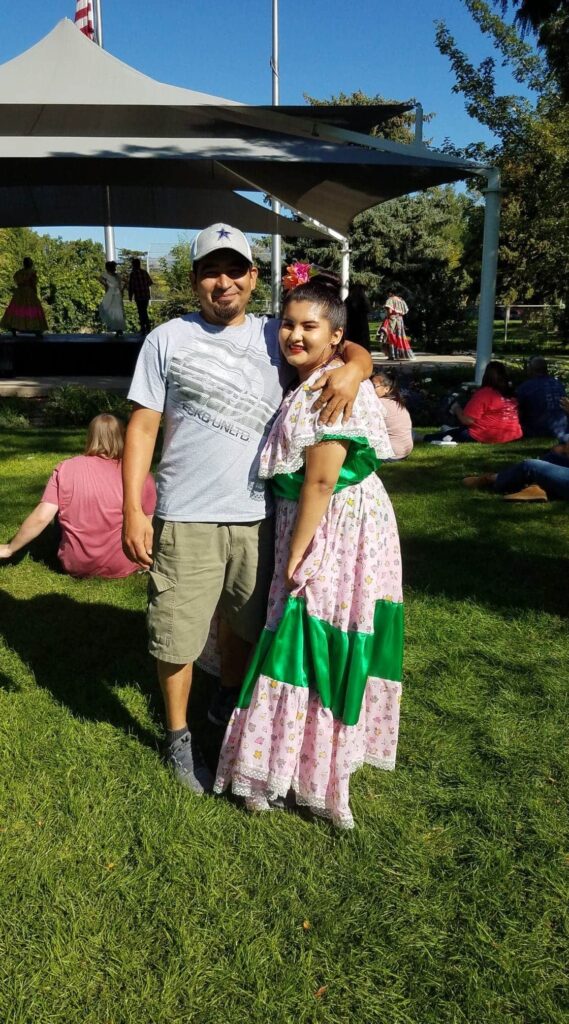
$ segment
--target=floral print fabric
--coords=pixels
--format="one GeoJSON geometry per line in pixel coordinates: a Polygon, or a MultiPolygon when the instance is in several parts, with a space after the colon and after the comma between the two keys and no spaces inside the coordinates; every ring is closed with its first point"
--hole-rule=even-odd
{"type": "MultiPolygon", "coordinates": [[[[332,818],[338,825],[351,828],[353,821],[349,805],[349,778],[355,769],[365,763],[389,769],[395,767],[401,688],[400,681],[368,677],[358,723],[350,726],[333,717],[331,710],[322,706],[318,695],[288,679],[278,680],[259,675],[249,708],[236,708],[228,726],[220,757],[215,787],[218,793],[231,785],[234,792],[247,798],[249,806],[266,810],[270,800],[294,790],[298,801],[332,818]]],[[[308,614],[346,632],[372,633],[377,601],[402,602],[401,563],[397,528],[391,503],[376,473],[334,494],[297,574],[291,596],[304,598],[308,614]]],[[[324,434],[310,408],[315,396],[302,384],[284,401],[261,457],[262,471],[268,476],[297,469],[306,447],[324,434]]],[[[295,501],[277,501],[275,569],[270,592],[266,628],[275,631],[289,595],[283,578],[298,506],[295,501]]],[[[391,451],[379,404],[371,386],[360,388],[361,400],[355,402],[354,415],[345,426],[335,425],[327,431],[344,436],[367,437],[377,452],[391,451]]]]}

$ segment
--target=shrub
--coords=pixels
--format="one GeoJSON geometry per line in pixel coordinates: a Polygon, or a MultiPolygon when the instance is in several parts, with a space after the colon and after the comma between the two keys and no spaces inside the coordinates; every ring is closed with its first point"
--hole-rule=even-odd
{"type": "Polygon", "coordinates": [[[20,427],[27,427],[30,423],[30,414],[31,408],[28,400],[16,397],[7,397],[2,399],[0,406],[0,426],[9,428],[20,427]]]}
{"type": "Polygon", "coordinates": [[[125,396],[77,385],[64,385],[53,390],[50,394],[44,408],[44,417],[46,425],[59,426],[85,426],[97,415],[101,413],[110,413],[126,421],[130,417],[131,407],[125,396]]]}

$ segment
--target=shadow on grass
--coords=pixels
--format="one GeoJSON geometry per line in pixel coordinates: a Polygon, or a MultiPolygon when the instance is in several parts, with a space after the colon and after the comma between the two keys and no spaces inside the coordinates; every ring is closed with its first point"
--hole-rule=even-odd
{"type": "Polygon", "coordinates": [[[528,609],[565,617],[569,612],[569,594],[567,586],[567,568],[564,560],[554,555],[548,556],[538,552],[512,552],[489,534],[485,539],[444,538],[438,539],[431,535],[406,537],[403,546],[403,559],[406,585],[415,591],[460,600],[471,600],[496,610],[528,609]]]}
{"type": "MultiPolygon", "coordinates": [[[[139,687],[148,699],[154,714],[156,690],[154,668],[146,651],[146,633],[143,613],[100,604],[83,604],[61,594],[46,594],[26,600],[19,600],[0,590],[0,615],[1,629],[6,643],[33,672],[38,686],[50,691],[55,699],[67,707],[75,716],[93,721],[107,722],[135,736],[143,743],[156,748],[156,737],[138,722],[125,707],[114,691],[114,687],[133,684],[139,687]]],[[[0,686],[6,689],[18,689],[18,683],[0,673],[0,686]]]]}
{"type": "MultiPolygon", "coordinates": [[[[136,685],[145,695],[154,721],[163,728],[162,702],[159,694],[154,661],[147,653],[147,636],[144,614],[110,605],[81,603],[61,594],[48,594],[20,601],[0,589],[0,624],[5,642],[33,672],[37,685],[47,690],[76,717],[96,722],[108,722],[156,751],[161,741],[134,718],[114,691],[115,686],[136,685]]],[[[215,769],[224,731],[208,723],[207,710],[215,679],[196,667],[188,712],[189,726],[197,735],[210,768],[215,769]]],[[[0,672],[0,688],[18,690],[17,682],[0,672]]]]}

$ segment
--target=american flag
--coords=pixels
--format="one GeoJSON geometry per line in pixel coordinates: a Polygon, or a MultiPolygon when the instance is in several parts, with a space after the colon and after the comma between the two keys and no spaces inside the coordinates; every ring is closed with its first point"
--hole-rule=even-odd
{"type": "Polygon", "coordinates": [[[76,9],[74,22],[77,26],[89,39],[94,40],[94,28],[92,6],[91,0],[76,0],[76,9]]]}

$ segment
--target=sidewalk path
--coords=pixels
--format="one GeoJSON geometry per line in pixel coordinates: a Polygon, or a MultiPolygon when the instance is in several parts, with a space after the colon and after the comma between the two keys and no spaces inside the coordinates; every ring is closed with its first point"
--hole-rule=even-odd
{"type": "MultiPolygon", "coordinates": [[[[111,375],[67,376],[34,376],[30,375],[18,379],[14,378],[0,379],[0,396],[9,397],[45,397],[52,390],[63,385],[79,385],[89,388],[102,390],[125,395],[130,385],[130,377],[119,377],[111,375]]],[[[381,354],[372,353],[375,369],[396,369],[400,372],[409,373],[417,370],[426,372],[441,365],[452,366],[461,366],[474,370],[475,358],[471,354],[438,355],[426,353],[417,353],[415,359],[391,362],[381,354]]]]}

